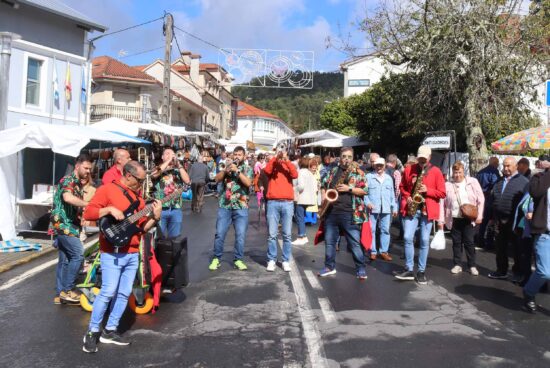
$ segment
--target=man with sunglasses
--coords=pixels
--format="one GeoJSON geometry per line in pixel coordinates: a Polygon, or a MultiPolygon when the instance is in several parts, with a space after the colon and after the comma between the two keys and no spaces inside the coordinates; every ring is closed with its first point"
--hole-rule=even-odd
{"type": "MultiPolygon", "coordinates": [[[[140,219],[136,224],[143,231],[132,236],[129,242],[126,246],[116,249],[100,233],[100,257],[102,276],[102,283],[100,291],[94,302],[88,330],[84,338],[83,351],[89,353],[97,352],[97,342],[101,342],[123,346],[130,343],[117,332],[118,324],[127,305],[128,299],[132,290],[139,262],[139,246],[142,235],[148,231],[160,221],[162,207],[160,201],[156,200],[153,204],[153,211],[147,216],[140,219]],[[110,312],[108,320],[101,333],[101,323],[110,304],[110,312]]],[[[95,221],[104,216],[111,215],[117,220],[125,219],[124,212],[133,204],[138,202],[135,212],[142,210],[146,206],[140,195],[141,186],[146,177],[145,167],[137,161],[130,161],[124,166],[122,178],[101,186],[86,208],[84,214],[84,220],[95,221]]]]}

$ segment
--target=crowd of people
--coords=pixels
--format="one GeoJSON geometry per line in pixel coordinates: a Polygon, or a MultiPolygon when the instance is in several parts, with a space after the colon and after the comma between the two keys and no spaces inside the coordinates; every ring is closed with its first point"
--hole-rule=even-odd
{"type": "MultiPolygon", "coordinates": [[[[427,146],[419,146],[416,156],[409,156],[404,165],[393,153],[385,158],[372,152],[366,160],[355,160],[354,148],[342,147],[339,157],[314,155],[290,156],[285,147],[278,147],[276,151],[254,156],[237,146],[230,155],[225,153],[214,159],[205,151],[190,167],[179,161],[173,148],[164,148],[161,161],[151,172],[154,203],[146,215],[137,222],[138,230],[124,247],[116,248],[100,234],[102,287],[95,301],[83,348],[87,352],[96,352],[98,342],[125,345],[129,343],[116,331],[131,292],[137,267],[137,248],[143,234],[156,225],[163,237],[176,238],[181,235],[183,198],[171,195],[179,188],[190,186],[193,196],[191,207],[193,213],[202,213],[205,188],[211,180],[215,182],[218,205],[212,255],[208,267],[213,272],[221,267],[227,232],[232,224],[235,234],[232,265],[241,272],[248,269],[244,258],[248,227],[250,196],[254,197],[259,208],[263,208],[267,226],[265,266],[268,272],[276,271],[278,264],[285,273],[292,271],[292,247],[309,244],[306,228],[307,217],[317,216],[320,221],[318,235],[325,243],[325,265],[318,273],[319,277],[335,276],[337,251],[344,240],[355,264],[356,278],[363,280],[367,278],[366,260],[392,262],[390,229],[393,224],[399,229],[404,248],[404,268],[394,273],[395,279],[427,284],[426,271],[433,227],[450,230],[453,257],[450,272],[456,275],[466,270],[473,276],[479,276],[476,260],[476,247],[496,251],[496,270],[488,274],[489,279],[510,279],[523,287],[526,310],[536,312],[535,296],[550,277],[550,217],[548,197],[550,190],[550,156],[541,156],[532,171],[528,159],[504,158],[501,172],[499,158],[491,157],[488,165],[474,177],[466,175],[464,163],[454,162],[451,175],[447,179],[440,169],[431,163],[431,149],[427,146]],[[514,262],[509,276],[508,252],[511,248],[514,262]],[[101,330],[100,326],[111,302],[107,325],[101,330]],[[292,239],[293,221],[297,227],[296,238],[292,239]],[[415,265],[415,241],[418,247],[418,259],[415,265]],[[279,253],[279,235],[282,239],[282,249],[279,253]]],[[[120,149],[114,152],[112,168],[103,175],[103,185],[96,190],[90,186],[91,158],[83,153],[77,158],[74,172],[61,179],[55,194],[51,222],[55,243],[59,250],[55,303],[77,303],[80,297],[74,283],[83,259],[83,247],[79,237],[84,221],[96,221],[107,215],[119,221],[144,208],[142,188],[148,177],[143,165],[130,159],[128,151],[120,149]]]]}

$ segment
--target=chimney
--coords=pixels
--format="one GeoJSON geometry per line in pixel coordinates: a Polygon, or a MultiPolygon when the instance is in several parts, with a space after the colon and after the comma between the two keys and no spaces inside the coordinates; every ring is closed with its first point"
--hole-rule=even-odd
{"type": "Polygon", "coordinates": [[[192,53],[189,51],[184,51],[182,52],[181,53],[181,58],[185,65],[190,65],[191,63],[191,57],[192,53]]]}
{"type": "Polygon", "coordinates": [[[200,63],[201,55],[197,54],[193,54],[189,57],[191,57],[190,70],[190,77],[193,82],[198,83],[199,79],[200,69],[200,63]]]}

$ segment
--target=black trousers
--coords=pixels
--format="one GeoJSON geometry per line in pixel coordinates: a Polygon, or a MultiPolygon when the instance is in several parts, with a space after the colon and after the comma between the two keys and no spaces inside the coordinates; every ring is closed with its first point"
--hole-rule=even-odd
{"type": "Polygon", "coordinates": [[[509,245],[511,245],[514,258],[513,272],[519,272],[520,264],[520,257],[517,237],[512,228],[512,220],[508,221],[498,220],[497,227],[498,234],[496,240],[496,258],[497,272],[505,275],[508,271],[509,266],[508,251],[509,245]]]}
{"type": "Polygon", "coordinates": [[[518,238],[519,247],[519,251],[520,255],[519,254],[520,261],[519,274],[520,272],[524,280],[528,280],[532,272],[531,270],[533,255],[534,242],[534,238],[518,238]]]}
{"type": "Polygon", "coordinates": [[[461,265],[462,259],[463,249],[465,250],[466,254],[468,268],[475,267],[476,265],[476,255],[475,251],[474,238],[476,231],[476,227],[472,226],[471,221],[463,218],[453,218],[453,225],[451,231],[451,236],[453,244],[453,259],[454,265],[461,265]]]}

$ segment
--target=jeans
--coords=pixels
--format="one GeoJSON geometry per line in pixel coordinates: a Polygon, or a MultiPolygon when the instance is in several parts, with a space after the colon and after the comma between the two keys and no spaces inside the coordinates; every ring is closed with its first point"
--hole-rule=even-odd
{"type": "Polygon", "coordinates": [[[175,209],[163,209],[161,216],[160,226],[162,234],[167,238],[177,238],[181,234],[182,216],[182,209],[175,209]]]}
{"type": "Polygon", "coordinates": [[[98,332],[110,302],[110,314],[106,326],[106,330],[116,330],[127,305],[128,299],[132,291],[139,263],[139,253],[102,253],[100,257],[102,276],[102,283],[100,291],[95,299],[89,326],[89,330],[93,332],[98,332]]]}
{"type": "Polygon", "coordinates": [[[353,216],[351,212],[347,214],[330,214],[326,217],[325,224],[325,266],[331,270],[335,268],[336,246],[340,233],[342,230],[347,241],[348,247],[352,253],[353,259],[357,270],[364,268],[365,264],[365,257],[360,243],[361,231],[361,224],[353,224],[353,216]]]}
{"type": "Polygon", "coordinates": [[[429,248],[430,234],[432,227],[432,222],[428,220],[427,216],[422,215],[419,210],[413,217],[409,216],[405,217],[403,222],[404,228],[404,243],[406,263],[406,268],[409,272],[414,270],[414,237],[418,226],[420,225],[420,242],[418,262],[418,272],[425,272],[429,248]]]}
{"type": "Polygon", "coordinates": [[[278,252],[278,226],[280,222],[282,226],[283,249],[282,252],[282,260],[287,263],[290,259],[292,250],[291,245],[292,222],[294,201],[282,200],[268,200],[267,209],[267,218],[269,235],[268,236],[268,246],[267,257],[268,261],[276,261],[278,252]]]}
{"type": "Polygon", "coordinates": [[[379,222],[380,232],[380,242],[379,253],[388,253],[390,240],[390,234],[391,214],[371,213],[370,218],[372,230],[372,245],[371,254],[377,254],[376,243],[376,239],[377,225],[379,222]]]}
{"type": "Polygon", "coordinates": [[[538,293],[540,289],[550,278],[550,234],[546,233],[535,237],[535,247],[536,269],[534,273],[533,272],[524,288],[524,293],[532,298],[538,293]]]}
{"type": "Polygon", "coordinates": [[[191,184],[192,194],[192,202],[191,206],[193,212],[200,212],[202,209],[204,202],[204,196],[206,185],[205,183],[193,183],[191,184]]]}
{"type": "Polygon", "coordinates": [[[241,260],[244,256],[244,248],[248,225],[249,209],[231,209],[219,208],[217,213],[216,230],[214,245],[214,257],[221,258],[223,253],[225,238],[231,224],[233,224],[235,231],[234,260],[241,260]]]}
{"type": "Polygon", "coordinates": [[[453,244],[453,261],[454,265],[461,265],[463,250],[464,249],[466,253],[467,263],[468,268],[475,267],[476,265],[476,257],[474,241],[474,237],[476,228],[472,225],[470,220],[462,218],[453,218],[453,223],[451,231],[451,236],[453,244]]]}
{"type": "Polygon", "coordinates": [[[84,258],[83,253],[83,247],[82,243],[78,237],[62,235],[57,235],[55,240],[59,251],[62,255],[60,253],[56,273],[56,289],[59,289],[59,292],[72,290],[73,288],[84,258]]]}
{"type": "Polygon", "coordinates": [[[297,204],[295,210],[295,215],[298,228],[298,232],[297,237],[300,238],[306,237],[305,217],[306,211],[307,206],[297,204]]]}

